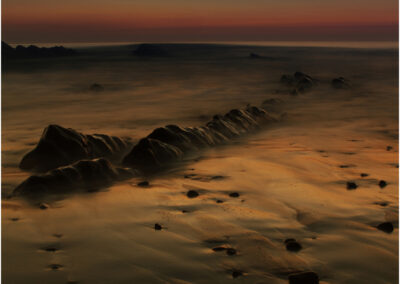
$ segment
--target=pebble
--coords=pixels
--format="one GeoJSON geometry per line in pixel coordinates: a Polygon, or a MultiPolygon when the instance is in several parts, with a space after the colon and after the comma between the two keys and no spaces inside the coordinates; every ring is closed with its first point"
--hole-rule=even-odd
{"type": "Polygon", "coordinates": [[[187,197],[192,198],[198,197],[199,195],[197,191],[193,190],[189,190],[187,193],[187,197]]]}
{"type": "Polygon", "coordinates": [[[302,247],[296,240],[292,239],[290,239],[290,240],[286,242],[285,240],[286,248],[288,251],[297,252],[301,250],[302,248],[302,247]]]}
{"type": "Polygon", "coordinates": [[[159,224],[157,222],[154,226],[154,229],[157,230],[162,230],[162,226],[159,224]]]}
{"type": "Polygon", "coordinates": [[[360,176],[363,177],[367,177],[370,175],[366,173],[361,173],[360,176]]]}
{"type": "Polygon", "coordinates": [[[380,180],[379,183],[380,188],[383,188],[387,186],[387,182],[383,180],[380,180]]]}
{"type": "Polygon", "coordinates": [[[148,187],[149,186],[149,182],[147,181],[144,181],[137,183],[137,186],[142,187],[148,187]]]}
{"type": "Polygon", "coordinates": [[[238,198],[240,196],[239,193],[235,192],[231,193],[228,195],[233,198],[238,198]]]}
{"type": "Polygon", "coordinates": [[[356,183],[352,182],[347,182],[347,189],[350,190],[356,189],[358,187],[356,183]]]}
{"type": "Polygon", "coordinates": [[[380,224],[376,227],[380,230],[386,233],[392,233],[394,229],[393,224],[390,222],[385,222],[380,224]]]}

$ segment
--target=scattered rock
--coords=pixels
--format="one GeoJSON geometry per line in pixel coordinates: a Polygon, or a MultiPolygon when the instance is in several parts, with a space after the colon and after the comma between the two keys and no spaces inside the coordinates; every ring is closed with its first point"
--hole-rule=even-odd
{"type": "Polygon", "coordinates": [[[45,210],[49,208],[49,205],[45,203],[40,203],[39,208],[43,210],[45,210]]]}
{"type": "Polygon", "coordinates": [[[347,182],[347,189],[349,190],[353,190],[357,188],[358,187],[356,183],[354,182],[347,182]]]}
{"type": "Polygon", "coordinates": [[[303,272],[290,274],[288,278],[289,280],[289,284],[319,284],[319,278],[317,274],[314,272],[311,271],[307,272],[303,272]]]}
{"type": "Polygon", "coordinates": [[[237,198],[241,195],[239,193],[235,192],[231,193],[228,195],[233,198],[237,198]]]}
{"type": "Polygon", "coordinates": [[[243,272],[239,270],[234,269],[232,272],[232,277],[235,278],[236,278],[243,275],[243,272]]]}
{"type": "Polygon", "coordinates": [[[363,177],[367,177],[370,175],[367,173],[361,173],[360,176],[363,177]]]}
{"type": "Polygon", "coordinates": [[[221,200],[216,200],[216,203],[223,203],[225,201],[221,200]]]}
{"type": "Polygon", "coordinates": [[[46,247],[41,250],[43,250],[47,252],[55,252],[59,250],[58,248],[52,247],[46,247]]]}
{"type": "Polygon", "coordinates": [[[339,78],[334,78],[331,83],[332,87],[336,89],[347,89],[351,87],[350,81],[342,77],[337,77],[339,78]]]}
{"type": "Polygon", "coordinates": [[[227,248],[226,251],[227,255],[236,255],[236,249],[232,248],[227,248]]]}
{"type": "Polygon", "coordinates": [[[386,202],[382,201],[383,202],[376,202],[373,204],[379,205],[383,207],[389,206],[387,205],[390,203],[386,202]]]}
{"type": "Polygon", "coordinates": [[[387,182],[383,180],[380,180],[379,183],[379,187],[382,188],[386,187],[387,186],[387,182]]]}
{"type": "Polygon", "coordinates": [[[56,233],[52,235],[57,238],[62,238],[63,236],[63,234],[56,233]]]}
{"type": "Polygon", "coordinates": [[[260,58],[261,58],[263,57],[255,53],[250,53],[249,58],[255,59],[260,58]]]}
{"type": "Polygon", "coordinates": [[[286,244],[290,242],[294,242],[297,241],[293,238],[289,238],[285,240],[284,243],[286,244]]]}
{"type": "Polygon", "coordinates": [[[154,229],[157,230],[162,230],[162,226],[159,224],[157,222],[154,226],[154,229]]]}
{"type": "Polygon", "coordinates": [[[142,187],[149,187],[149,182],[147,181],[143,181],[138,183],[137,182],[137,186],[142,187]]]}
{"type": "Polygon", "coordinates": [[[48,267],[53,270],[58,270],[62,268],[63,266],[59,264],[50,264],[48,267]]]}
{"type": "Polygon", "coordinates": [[[17,217],[14,217],[9,219],[14,222],[21,220],[17,217]]]}
{"type": "Polygon", "coordinates": [[[386,149],[388,151],[390,151],[394,148],[391,146],[387,146],[386,149]]]}
{"type": "Polygon", "coordinates": [[[199,193],[197,191],[193,190],[189,190],[187,193],[187,197],[190,198],[195,198],[199,196],[199,193]]]}
{"type": "Polygon", "coordinates": [[[302,248],[302,247],[297,241],[293,239],[292,240],[288,239],[291,241],[286,242],[285,240],[286,248],[288,251],[297,252],[301,250],[302,248]]]}
{"type": "Polygon", "coordinates": [[[104,87],[102,85],[95,83],[91,85],[89,89],[91,90],[89,91],[96,92],[100,92],[104,90],[104,87]]]}
{"type": "Polygon", "coordinates": [[[226,177],[219,175],[215,175],[217,176],[212,176],[211,179],[214,180],[220,180],[225,178],[226,177]]]}
{"type": "Polygon", "coordinates": [[[380,224],[376,227],[380,230],[386,233],[392,233],[394,229],[393,224],[390,222],[385,222],[380,224]]]}
{"type": "Polygon", "coordinates": [[[218,246],[220,247],[216,247],[212,249],[212,250],[216,252],[224,251],[227,249],[224,247],[218,246]]]}

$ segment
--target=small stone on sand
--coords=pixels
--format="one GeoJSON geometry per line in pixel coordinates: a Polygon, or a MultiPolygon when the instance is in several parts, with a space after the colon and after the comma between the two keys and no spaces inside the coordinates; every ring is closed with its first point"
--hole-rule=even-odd
{"type": "Polygon", "coordinates": [[[225,201],[221,200],[217,200],[216,203],[223,203],[225,201]]]}
{"type": "Polygon", "coordinates": [[[236,249],[232,248],[227,248],[226,251],[227,255],[236,255],[236,249]]]}
{"type": "Polygon", "coordinates": [[[354,182],[347,182],[347,189],[350,190],[356,189],[358,187],[356,183],[354,182]]]}
{"type": "Polygon", "coordinates": [[[56,233],[52,235],[55,236],[53,237],[59,238],[63,237],[63,234],[56,233]]]}
{"type": "Polygon", "coordinates": [[[233,270],[232,273],[232,277],[235,278],[236,278],[243,275],[243,272],[242,272],[238,270],[233,270]]]}
{"type": "Polygon", "coordinates": [[[387,186],[387,182],[383,180],[380,180],[379,183],[380,188],[383,188],[387,186]]]}
{"type": "Polygon", "coordinates": [[[394,229],[393,224],[390,222],[385,222],[380,224],[376,227],[380,230],[386,233],[392,233],[394,229]]]}
{"type": "Polygon", "coordinates": [[[288,251],[297,252],[301,250],[302,248],[302,246],[296,241],[290,241],[286,243],[286,248],[288,251]]]}
{"type": "Polygon", "coordinates": [[[224,247],[216,247],[212,249],[212,250],[216,252],[224,251],[227,249],[224,247]]]}
{"type": "Polygon", "coordinates": [[[62,265],[58,264],[50,264],[48,267],[53,270],[58,270],[63,267],[62,265]]]}
{"type": "Polygon", "coordinates": [[[314,272],[310,272],[303,272],[290,274],[288,278],[289,280],[289,284],[317,284],[319,283],[319,279],[318,275],[314,272]]]}
{"type": "Polygon", "coordinates": [[[387,146],[386,149],[388,151],[390,151],[394,148],[391,146],[387,146]]]}
{"type": "Polygon", "coordinates": [[[189,190],[187,193],[187,197],[191,198],[195,198],[199,196],[198,192],[194,190],[189,190]]]}
{"type": "Polygon", "coordinates": [[[19,218],[17,217],[13,217],[15,218],[10,218],[10,220],[14,222],[19,221],[19,218]]]}
{"type": "Polygon", "coordinates": [[[149,182],[147,181],[144,181],[137,183],[137,186],[142,187],[148,187],[149,186],[149,182]]]}
{"type": "Polygon", "coordinates": [[[233,198],[238,198],[240,196],[239,193],[235,192],[231,193],[228,195],[233,198]]]}
{"type": "Polygon", "coordinates": [[[159,224],[157,222],[154,226],[154,229],[157,230],[162,230],[162,226],[159,224]]]}
{"type": "Polygon", "coordinates": [[[370,175],[366,173],[361,173],[360,176],[363,177],[367,177],[370,175]]]}
{"type": "Polygon", "coordinates": [[[41,203],[39,206],[40,209],[45,210],[49,208],[49,205],[45,203],[41,203]]]}

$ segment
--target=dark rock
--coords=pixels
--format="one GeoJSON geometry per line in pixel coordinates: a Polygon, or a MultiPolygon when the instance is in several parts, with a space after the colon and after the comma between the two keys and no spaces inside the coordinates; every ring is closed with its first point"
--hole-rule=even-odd
{"type": "Polygon", "coordinates": [[[363,177],[367,177],[370,175],[366,173],[361,173],[360,176],[363,177]]]}
{"type": "Polygon", "coordinates": [[[232,248],[227,248],[226,251],[227,255],[236,255],[236,249],[232,248]]]}
{"type": "Polygon", "coordinates": [[[216,203],[223,203],[225,201],[221,200],[216,200],[216,203]]]}
{"type": "Polygon", "coordinates": [[[337,77],[339,78],[334,78],[331,82],[331,86],[336,89],[347,89],[351,87],[351,86],[350,82],[346,79],[342,77],[337,77]]]}
{"type": "Polygon", "coordinates": [[[57,238],[62,238],[63,236],[63,234],[56,233],[52,235],[57,238]]]}
{"type": "Polygon", "coordinates": [[[383,207],[389,206],[387,205],[390,203],[386,202],[376,202],[373,204],[379,205],[383,207]]]}
{"type": "Polygon", "coordinates": [[[302,248],[302,247],[298,242],[294,240],[295,241],[291,240],[293,241],[289,241],[284,244],[286,244],[286,248],[288,251],[297,252],[301,250],[302,248]]]}
{"type": "Polygon", "coordinates": [[[130,143],[127,139],[123,139],[113,136],[109,136],[102,134],[85,135],[69,128],[64,128],[57,125],[49,125],[44,131],[36,147],[24,156],[19,165],[22,170],[31,170],[43,172],[62,166],[68,165],[74,162],[84,159],[91,159],[100,157],[113,158],[117,158],[130,148],[130,143]]]}
{"type": "MultiPolygon", "coordinates": [[[[23,196],[33,198],[51,194],[63,194],[73,192],[79,190],[88,191],[92,191],[100,189],[110,185],[116,181],[126,178],[125,174],[122,178],[117,168],[113,166],[110,162],[105,159],[95,159],[93,160],[82,160],[73,164],[70,166],[61,167],[50,171],[42,175],[35,175],[31,176],[14,189],[13,196],[23,196]]],[[[123,173],[131,172],[130,177],[134,177],[135,173],[127,170],[128,171],[123,173]]]]}
{"type": "Polygon", "coordinates": [[[235,192],[231,193],[228,195],[233,198],[237,198],[241,195],[239,193],[235,192]]]}
{"type": "Polygon", "coordinates": [[[198,197],[199,195],[197,191],[193,190],[189,190],[187,193],[187,197],[192,198],[198,197]]]}
{"type": "Polygon", "coordinates": [[[256,59],[261,58],[263,57],[255,53],[250,53],[249,58],[256,59]]]}
{"type": "Polygon", "coordinates": [[[154,173],[182,160],[187,155],[205,148],[228,143],[232,139],[257,130],[263,125],[276,120],[265,112],[264,110],[256,107],[249,106],[243,110],[234,109],[223,116],[217,115],[209,122],[205,126],[199,127],[190,127],[184,128],[174,125],[169,125],[156,129],[148,136],[140,140],[139,142],[123,160],[124,165],[138,169],[146,173],[154,173]]]}
{"type": "Polygon", "coordinates": [[[21,220],[17,217],[14,217],[9,219],[14,222],[21,220]]]}
{"type": "Polygon", "coordinates": [[[144,181],[137,183],[137,186],[142,187],[148,187],[149,186],[149,182],[147,181],[144,181]]]}
{"type": "Polygon", "coordinates": [[[289,281],[289,284],[319,284],[319,279],[318,275],[314,272],[308,271],[310,272],[302,272],[290,274],[288,277],[289,281]]]}
{"type": "Polygon", "coordinates": [[[243,276],[243,272],[239,270],[234,269],[232,272],[232,277],[235,278],[240,277],[238,276],[243,276]]]}
{"type": "Polygon", "coordinates": [[[347,187],[348,190],[353,190],[357,188],[358,187],[356,183],[354,182],[347,182],[347,185],[346,183],[347,187]]]}
{"type": "Polygon", "coordinates": [[[90,91],[95,92],[99,92],[104,91],[104,87],[102,85],[95,83],[90,86],[90,91]]]}
{"type": "Polygon", "coordinates": [[[43,248],[44,251],[49,252],[55,252],[59,250],[59,248],[53,247],[47,247],[43,248]]]}
{"type": "Polygon", "coordinates": [[[388,151],[390,151],[394,148],[391,146],[387,146],[386,149],[388,151]]]}
{"type": "Polygon", "coordinates": [[[6,43],[2,41],[2,58],[7,61],[11,59],[30,58],[53,57],[60,57],[76,55],[77,53],[75,50],[61,46],[57,46],[46,48],[44,47],[40,48],[36,46],[32,45],[26,47],[19,45],[15,48],[12,47],[6,43]]]}
{"type": "Polygon", "coordinates": [[[216,247],[212,249],[212,250],[216,252],[224,251],[227,249],[224,247],[216,247]]]}
{"type": "Polygon", "coordinates": [[[291,94],[294,95],[305,92],[309,90],[318,83],[317,82],[317,81],[310,76],[301,72],[295,72],[294,75],[282,75],[280,81],[283,84],[290,87],[295,87],[292,90],[291,94]]]}
{"type": "Polygon", "coordinates": [[[390,222],[385,222],[380,224],[376,227],[380,230],[386,233],[392,233],[394,229],[393,224],[390,222]]]}
{"type": "Polygon", "coordinates": [[[380,180],[379,183],[379,187],[382,188],[386,187],[387,186],[387,182],[383,180],[380,180]]]}
{"type": "Polygon", "coordinates": [[[63,266],[59,264],[50,264],[48,267],[53,270],[58,270],[62,268],[63,266]]]}
{"type": "Polygon", "coordinates": [[[49,205],[45,203],[41,203],[39,206],[40,209],[44,210],[49,208],[49,205]]]}
{"type": "Polygon", "coordinates": [[[162,230],[162,226],[159,224],[157,222],[154,226],[154,229],[157,230],[162,230]]]}

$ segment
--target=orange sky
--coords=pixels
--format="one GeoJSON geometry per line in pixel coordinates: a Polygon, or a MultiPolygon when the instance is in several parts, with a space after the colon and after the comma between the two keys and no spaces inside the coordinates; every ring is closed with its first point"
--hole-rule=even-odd
{"type": "Polygon", "coordinates": [[[257,0],[204,0],[200,1],[188,0],[148,0],[144,1],[126,0],[71,0],[67,3],[54,0],[2,0],[2,9],[3,39],[12,43],[25,42],[122,41],[170,41],[248,40],[396,40],[398,15],[397,0],[257,0]]]}

